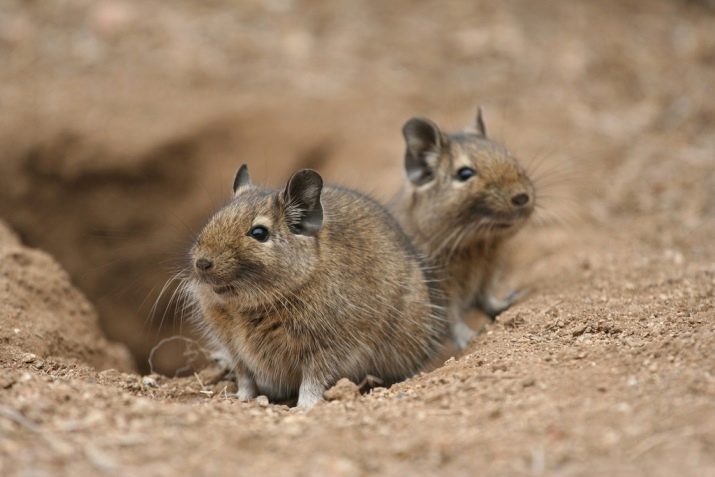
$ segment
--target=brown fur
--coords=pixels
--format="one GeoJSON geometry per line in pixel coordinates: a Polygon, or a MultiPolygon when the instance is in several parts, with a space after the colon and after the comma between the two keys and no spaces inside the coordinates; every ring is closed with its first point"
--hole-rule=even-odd
{"type": "Polygon", "coordinates": [[[438,296],[418,257],[398,224],[386,210],[374,201],[354,191],[326,186],[318,199],[322,208],[322,225],[316,233],[307,233],[297,225],[306,213],[287,190],[274,192],[254,186],[237,176],[236,198],[213,216],[199,236],[191,253],[194,263],[201,258],[211,260],[214,265],[208,272],[193,270],[193,293],[200,306],[205,331],[230,355],[237,370],[240,398],[249,399],[260,393],[277,400],[297,395],[299,405],[309,407],[322,398],[322,392],[343,376],[359,383],[368,373],[390,383],[404,379],[418,371],[437,353],[447,326],[438,296]],[[269,228],[271,238],[263,244],[247,234],[255,224],[269,228]]]}
{"type": "Polygon", "coordinates": [[[534,188],[526,173],[517,160],[501,145],[487,138],[480,111],[476,131],[445,134],[430,120],[415,118],[407,122],[403,131],[407,144],[405,162],[408,173],[408,180],[391,204],[396,216],[417,247],[430,257],[432,263],[442,271],[444,292],[448,299],[453,336],[460,347],[464,347],[474,334],[462,321],[463,314],[472,306],[476,306],[492,318],[512,303],[512,299],[500,300],[493,297],[491,289],[500,261],[500,254],[504,241],[514,235],[526,221],[534,209],[534,188]],[[477,172],[466,181],[459,181],[458,173],[465,166],[477,172]],[[527,194],[528,202],[520,207],[511,202],[518,194],[527,194]]]}

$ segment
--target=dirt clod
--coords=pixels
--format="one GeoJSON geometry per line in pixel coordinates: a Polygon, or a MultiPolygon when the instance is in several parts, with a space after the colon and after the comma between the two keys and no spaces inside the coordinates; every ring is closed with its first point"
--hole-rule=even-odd
{"type": "Polygon", "coordinates": [[[349,401],[354,400],[360,397],[360,388],[353,382],[346,378],[342,378],[331,388],[324,392],[324,398],[328,401],[349,401]]]}
{"type": "Polygon", "coordinates": [[[119,344],[108,342],[101,333],[95,312],[86,299],[72,285],[66,272],[46,253],[22,246],[14,235],[0,222],[0,311],[0,347],[14,348],[19,361],[39,369],[45,366],[44,358],[55,355],[60,355],[66,358],[73,358],[101,369],[111,367],[127,370],[134,369],[133,364],[126,348],[119,344]]]}

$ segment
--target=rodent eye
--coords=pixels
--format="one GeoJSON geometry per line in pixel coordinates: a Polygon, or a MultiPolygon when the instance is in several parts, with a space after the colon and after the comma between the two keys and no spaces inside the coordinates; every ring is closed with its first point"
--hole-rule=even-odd
{"type": "Polygon", "coordinates": [[[269,232],[267,228],[263,226],[258,225],[251,228],[248,234],[250,236],[256,240],[260,242],[266,242],[269,237],[269,232]]]}
{"type": "Polygon", "coordinates": [[[475,169],[468,167],[461,167],[457,172],[457,180],[464,182],[472,177],[477,174],[476,173],[475,169]]]}

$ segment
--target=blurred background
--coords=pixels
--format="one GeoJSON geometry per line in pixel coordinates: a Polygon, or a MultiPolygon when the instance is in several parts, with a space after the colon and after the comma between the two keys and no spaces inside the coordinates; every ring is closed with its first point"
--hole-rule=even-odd
{"type": "MultiPolygon", "coordinates": [[[[28,244],[50,251],[98,308],[106,335],[129,345],[141,371],[146,371],[149,352],[160,339],[182,332],[167,293],[159,300],[154,318],[150,316],[160,288],[183,263],[193,237],[212,210],[228,199],[235,169],[248,162],[254,181],[277,187],[298,167],[313,167],[332,180],[389,199],[402,182],[402,124],[413,115],[429,116],[449,131],[472,124],[477,105],[483,104],[490,136],[501,140],[538,175],[546,212],[519,240],[532,257],[558,252],[544,243],[536,248],[544,229],[559,227],[573,240],[579,240],[581,223],[633,225],[648,220],[650,231],[672,228],[696,234],[702,220],[715,218],[715,4],[707,1],[664,0],[546,1],[351,1],[105,0],[1,0],[0,5],[0,217],[9,222],[28,244]]],[[[157,369],[170,374],[185,362],[179,341],[157,356],[157,369]]],[[[659,241],[659,233],[646,233],[636,240],[659,241]]]]}

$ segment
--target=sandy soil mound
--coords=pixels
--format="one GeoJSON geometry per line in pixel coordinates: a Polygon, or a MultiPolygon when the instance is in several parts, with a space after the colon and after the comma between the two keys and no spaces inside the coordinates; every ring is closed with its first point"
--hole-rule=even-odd
{"type": "Polygon", "coordinates": [[[96,312],[83,295],[74,288],[67,273],[46,253],[24,247],[5,224],[0,222],[0,348],[0,361],[6,363],[12,358],[18,359],[19,354],[24,363],[32,363],[35,367],[42,368],[45,359],[51,356],[71,358],[99,369],[113,368],[128,371],[133,369],[133,362],[127,349],[123,345],[107,342],[99,328],[96,312]]]}

